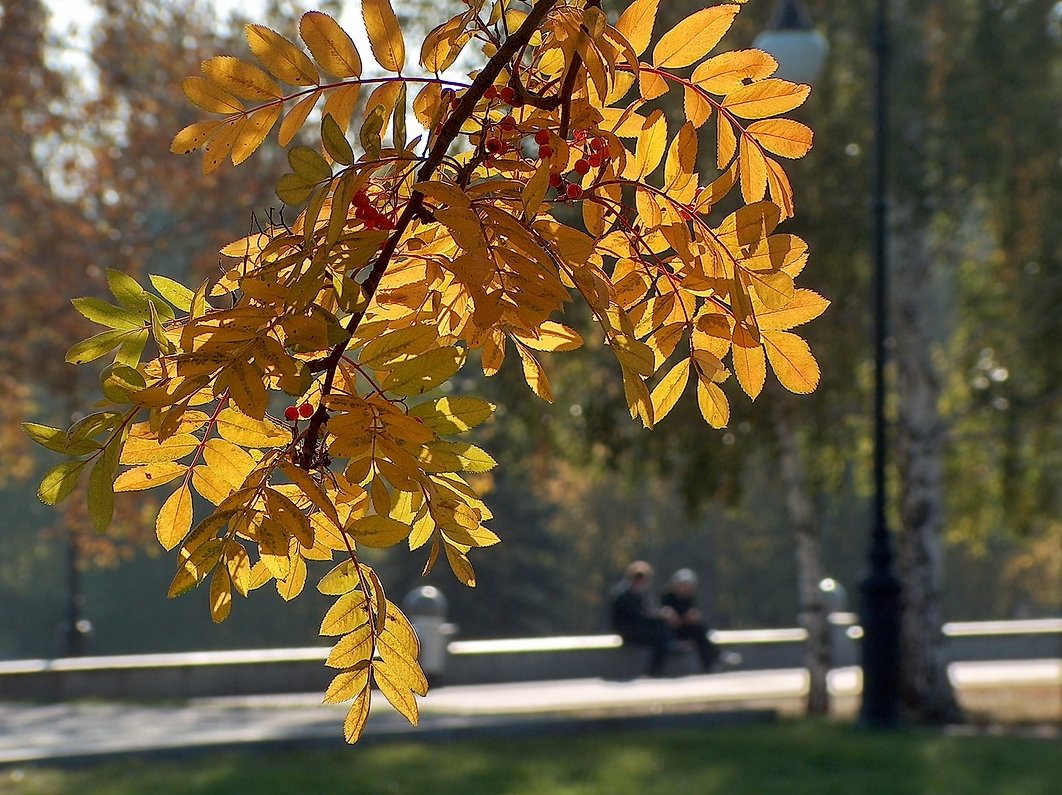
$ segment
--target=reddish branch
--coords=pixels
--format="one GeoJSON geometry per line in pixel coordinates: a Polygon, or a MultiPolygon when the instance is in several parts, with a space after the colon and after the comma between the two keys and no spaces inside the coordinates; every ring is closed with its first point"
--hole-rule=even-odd
{"type": "MultiPolygon", "coordinates": [[[[440,128],[428,157],[418,173],[418,181],[428,181],[444,160],[450,147],[457,138],[465,121],[473,115],[476,106],[488,87],[494,84],[505,65],[527,44],[546,16],[559,0],[539,0],[516,32],[509,36],[480,72],[462,97],[458,105],[440,128]]],[[[322,429],[329,416],[323,400],[331,391],[337,369],[349,340],[336,345],[324,361],[325,378],[321,388],[321,401],[307,427],[298,464],[302,468],[309,471],[313,466],[322,429]]],[[[366,305],[370,302],[386,271],[402,237],[412,221],[422,210],[425,197],[421,191],[413,191],[391,235],[382,248],[371,271],[361,286],[366,305]]],[[[346,323],[346,331],[353,335],[365,314],[363,310],[353,314],[346,323]]],[[[600,0],[589,0],[590,5],[598,4],[600,0]]]]}

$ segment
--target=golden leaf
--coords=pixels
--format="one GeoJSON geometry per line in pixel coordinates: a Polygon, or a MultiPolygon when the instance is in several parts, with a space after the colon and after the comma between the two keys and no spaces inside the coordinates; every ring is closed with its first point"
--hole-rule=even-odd
{"type": "Polygon", "coordinates": [[[752,123],[746,129],[746,133],[760,144],[764,149],[782,157],[797,159],[805,156],[813,146],[813,132],[809,127],[792,119],[764,119],[752,123]]]}
{"type": "Polygon", "coordinates": [[[658,68],[678,68],[690,65],[699,60],[715,47],[732,24],[739,9],[736,5],[724,4],[703,9],[684,19],[662,36],[653,51],[653,62],[658,68]]]}
{"type": "Polygon", "coordinates": [[[344,735],[347,743],[356,743],[362,735],[369,715],[372,690],[367,685],[356,697],[354,702],[348,710],[344,724],[344,735]]]}
{"type": "Polygon", "coordinates": [[[317,11],[311,11],[304,14],[300,21],[300,34],[318,65],[326,72],[338,78],[356,78],[361,76],[362,64],[355,44],[343,28],[330,15],[317,11]]]}
{"type": "Polygon", "coordinates": [[[784,331],[811,321],[823,313],[830,306],[830,301],[812,290],[804,289],[799,289],[794,292],[792,300],[779,308],[758,310],[757,319],[761,331],[784,331]]]}
{"type": "Polygon", "coordinates": [[[800,106],[810,93],[810,85],[799,84],[776,78],[770,78],[737,88],[724,98],[722,106],[731,113],[741,118],[750,119],[760,119],[781,114],[800,106]]]}
{"type": "Polygon", "coordinates": [[[187,465],[169,461],[162,461],[132,468],[120,473],[113,483],[114,491],[120,492],[144,490],[163,485],[184,474],[188,469],[187,465]]]}
{"type": "Polygon", "coordinates": [[[319,81],[319,75],[312,62],[298,46],[274,31],[261,25],[250,24],[245,27],[246,38],[252,51],[262,64],[280,80],[293,85],[304,86],[316,85],[319,81]]]}
{"type": "Polygon", "coordinates": [[[755,399],[760,393],[764,384],[766,375],[766,364],[763,349],[758,340],[752,338],[750,334],[739,326],[734,330],[733,344],[731,348],[734,371],[738,381],[742,388],[750,398],[755,399]]]}
{"type": "Polygon", "coordinates": [[[232,407],[227,407],[221,411],[216,420],[216,427],[220,436],[233,444],[245,447],[272,447],[282,445],[291,441],[291,431],[267,419],[255,419],[232,407]]]}
{"type": "Polygon", "coordinates": [[[186,483],[169,496],[160,509],[156,519],[156,533],[160,544],[168,551],[177,546],[188,534],[191,529],[193,515],[191,491],[186,483]]]}
{"type": "Polygon", "coordinates": [[[635,0],[623,11],[616,24],[616,28],[630,44],[636,56],[640,56],[648,46],[650,41],[660,0],[635,0]]]}
{"type": "Polygon", "coordinates": [[[769,331],[763,333],[764,347],[772,368],[781,385],[791,392],[799,394],[809,394],[815,390],[820,380],[820,369],[806,341],[794,334],[784,331],[769,331]]]}
{"type": "Polygon", "coordinates": [[[283,97],[279,86],[269,75],[259,68],[232,56],[215,56],[204,61],[201,66],[203,73],[208,80],[212,81],[222,89],[238,97],[253,101],[266,101],[283,97]]]}
{"type": "Polygon", "coordinates": [[[370,547],[383,548],[391,546],[405,539],[411,531],[411,527],[388,516],[370,515],[357,519],[347,527],[346,531],[360,544],[370,547]]]}
{"type": "Polygon", "coordinates": [[[405,57],[404,39],[400,25],[389,0],[362,0],[362,10],[366,30],[374,56],[379,64],[388,71],[400,73],[404,65],[405,57]]]}
{"type": "Polygon", "coordinates": [[[227,569],[218,567],[211,579],[209,601],[211,617],[214,623],[222,623],[229,615],[232,603],[231,582],[227,569]]]}
{"type": "Polygon", "coordinates": [[[702,379],[698,381],[697,389],[698,405],[705,420],[712,428],[724,428],[728,422],[730,414],[729,404],[725,395],[718,385],[702,379]]]}
{"type": "Polygon", "coordinates": [[[365,606],[365,595],[359,591],[344,593],[328,610],[322,620],[319,632],[320,636],[333,636],[344,635],[353,631],[368,622],[369,616],[365,606]]]}
{"type": "Polygon", "coordinates": [[[690,359],[687,357],[676,363],[654,388],[651,393],[654,421],[658,422],[670,412],[681,396],[688,381],[691,367],[690,359]]]}

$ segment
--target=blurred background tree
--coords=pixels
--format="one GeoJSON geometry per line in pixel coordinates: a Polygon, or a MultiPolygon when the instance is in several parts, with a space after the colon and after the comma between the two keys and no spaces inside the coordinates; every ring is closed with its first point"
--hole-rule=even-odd
{"type": "MultiPolygon", "coordinates": [[[[508,369],[476,389],[500,405],[497,420],[481,430],[481,442],[502,464],[488,499],[504,542],[479,573],[478,593],[467,593],[442,571],[429,578],[446,592],[464,637],[601,631],[604,595],[630,559],[644,556],[665,576],[682,565],[702,574],[702,600],[716,627],[792,626],[798,613],[819,610],[805,587],[818,579],[806,559],[853,590],[863,573],[870,485],[870,344],[868,211],[870,135],[870,12],[860,4],[805,1],[832,48],[830,64],[801,117],[816,129],[816,149],[793,170],[800,201],[791,231],[807,239],[813,252],[807,283],[835,303],[810,334],[823,363],[823,386],[810,397],[766,395],[753,406],[738,398],[728,430],[707,429],[687,399],[651,434],[630,423],[615,374],[590,340],[586,351],[550,362],[556,405],[530,400],[518,372],[508,369]],[[798,567],[794,530],[813,550],[798,567]]],[[[911,118],[923,125],[923,156],[897,165],[898,202],[912,195],[929,254],[922,285],[932,338],[912,348],[927,357],[938,386],[932,453],[940,457],[937,525],[916,532],[938,536],[949,579],[937,582],[938,621],[1058,614],[1062,563],[1062,371],[1053,344],[1059,333],[1062,274],[1058,260],[1060,63],[1057,4],[1049,0],[959,0],[949,3],[894,3],[902,79],[896,81],[897,136],[910,135],[911,118]]],[[[105,266],[174,274],[210,273],[217,263],[203,253],[246,232],[253,214],[277,205],[267,161],[246,166],[238,188],[226,169],[204,179],[197,160],[168,155],[169,138],[188,121],[178,84],[207,53],[244,50],[239,32],[207,4],[103,0],[96,25],[71,38],[38,0],[0,0],[0,128],[8,144],[0,153],[0,276],[8,297],[0,324],[0,372],[4,487],[0,504],[11,520],[0,536],[0,656],[54,655],[65,648],[54,630],[66,617],[67,545],[21,483],[35,465],[13,430],[28,401],[36,418],[62,425],[78,387],[58,354],[86,331],[67,303],[72,295],[103,291],[105,266]]],[[[167,602],[161,598],[170,563],[120,565],[149,523],[137,520],[142,506],[126,506],[126,545],[77,531],[74,564],[117,562],[117,572],[84,574],[85,613],[96,625],[89,650],[112,652],[316,643],[314,595],[273,616],[263,599],[216,629],[195,599],[167,602]]],[[[420,561],[398,551],[377,559],[395,594],[420,583],[420,561]]],[[[774,3],[756,0],[742,13],[728,46],[747,46],[766,23],[774,3]]],[[[289,32],[303,7],[275,2],[269,25],[289,32]]],[[[916,510],[891,517],[908,534],[916,510]]],[[[398,1],[398,13],[412,16],[420,6],[398,1]]],[[[677,1],[665,11],[679,15],[692,4],[677,1]]],[[[70,527],[88,527],[84,517],[69,516],[70,527]]]]}

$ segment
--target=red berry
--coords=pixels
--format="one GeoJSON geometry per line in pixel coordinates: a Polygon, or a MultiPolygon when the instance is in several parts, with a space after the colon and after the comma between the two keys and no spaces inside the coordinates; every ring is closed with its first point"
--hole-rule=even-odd
{"type": "Polygon", "coordinates": [[[284,412],[284,417],[289,421],[293,422],[298,420],[300,414],[299,410],[296,406],[292,405],[287,407],[284,412]]]}
{"type": "Polygon", "coordinates": [[[560,188],[563,183],[562,177],[557,173],[550,173],[549,178],[549,185],[554,188],[560,188]]]}
{"type": "Polygon", "coordinates": [[[515,98],[515,92],[513,88],[509,86],[505,86],[500,89],[498,96],[499,95],[502,101],[511,104],[515,98]]]}
{"type": "Polygon", "coordinates": [[[485,144],[487,150],[495,154],[499,153],[503,150],[504,146],[503,142],[498,137],[489,137],[485,144]]]}
{"type": "Polygon", "coordinates": [[[507,115],[501,119],[500,126],[504,129],[511,130],[516,128],[516,122],[515,118],[511,115],[507,115]]]}
{"type": "Polygon", "coordinates": [[[574,169],[578,174],[583,175],[589,172],[591,165],[588,160],[581,158],[574,163],[574,169]]]}
{"type": "Polygon", "coordinates": [[[489,100],[492,100],[497,97],[498,93],[496,86],[492,85],[485,90],[483,97],[489,100]]]}
{"type": "Polygon", "coordinates": [[[359,190],[354,194],[352,202],[356,208],[369,207],[370,201],[365,191],[359,190]]]}
{"type": "Polygon", "coordinates": [[[566,188],[565,193],[568,199],[576,199],[582,196],[583,191],[582,187],[573,183],[569,183],[566,188]]]}
{"type": "Polygon", "coordinates": [[[309,402],[305,402],[298,407],[298,414],[303,418],[308,418],[312,416],[314,412],[313,406],[309,402]]]}
{"type": "Polygon", "coordinates": [[[544,129],[539,129],[535,134],[534,139],[537,144],[541,145],[545,145],[549,143],[550,139],[550,135],[549,131],[544,129]]]}
{"type": "Polygon", "coordinates": [[[600,153],[595,152],[588,157],[587,160],[590,166],[595,167],[600,167],[602,164],[602,159],[600,153]]]}
{"type": "Polygon", "coordinates": [[[545,160],[550,158],[553,156],[554,152],[553,148],[547,144],[539,147],[538,153],[539,159],[545,160]]]}
{"type": "Polygon", "coordinates": [[[604,139],[600,137],[595,137],[591,142],[591,147],[596,151],[600,151],[606,148],[606,144],[604,139]]]}

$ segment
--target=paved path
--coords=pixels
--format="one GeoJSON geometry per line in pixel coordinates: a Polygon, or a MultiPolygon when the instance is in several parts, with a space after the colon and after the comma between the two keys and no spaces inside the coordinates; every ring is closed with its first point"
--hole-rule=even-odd
{"type": "MultiPolygon", "coordinates": [[[[756,715],[747,710],[797,712],[808,682],[802,669],[738,672],[677,678],[612,681],[594,679],[435,688],[422,702],[422,719],[419,727],[411,727],[380,698],[376,700],[364,742],[402,737],[412,739],[593,729],[605,726],[670,725],[717,723],[756,715]]],[[[340,742],[344,706],[320,705],[320,694],[201,699],[180,705],[98,704],[0,705],[0,764],[39,761],[81,760],[117,754],[168,752],[184,749],[268,743],[293,744],[340,742]]],[[[995,663],[958,663],[950,668],[956,687],[1004,690],[1023,686],[1062,689],[1062,660],[995,663]]],[[[860,689],[859,669],[849,668],[832,672],[830,686],[842,711],[851,708],[860,689]]]]}

